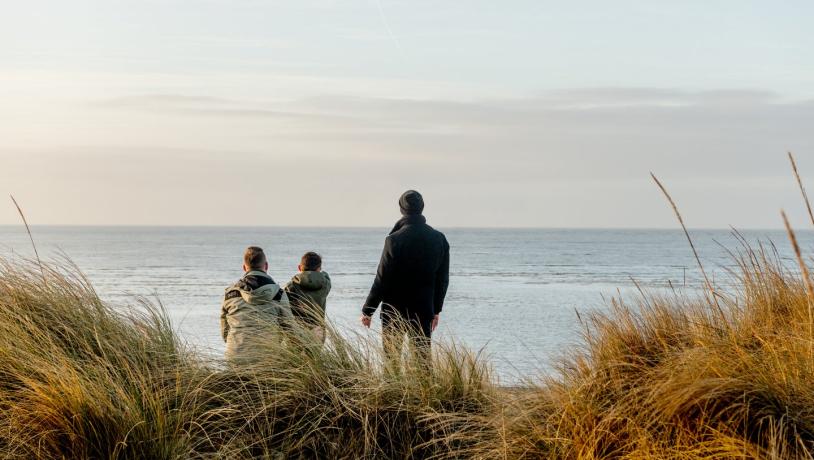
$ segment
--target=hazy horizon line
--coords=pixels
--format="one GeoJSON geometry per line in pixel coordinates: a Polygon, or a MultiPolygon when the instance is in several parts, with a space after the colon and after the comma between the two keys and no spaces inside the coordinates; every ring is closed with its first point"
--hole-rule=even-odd
{"type": "MultiPolygon", "coordinates": [[[[31,229],[42,228],[121,228],[147,228],[161,229],[182,228],[199,229],[204,228],[221,229],[309,229],[375,230],[390,228],[390,225],[374,226],[354,226],[332,225],[323,226],[307,225],[229,225],[207,224],[28,224],[31,229]]],[[[447,230],[588,230],[601,230],[616,231],[620,230],[655,231],[682,231],[681,226],[671,227],[617,227],[613,226],[603,227],[556,226],[436,226],[437,228],[447,230]]],[[[688,231],[786,231],[785,227],[688,227],[688,231]]],[[[0,224],[0,228],[16,228],[25,229],[25,225],[21,224],[0,224]]],[[[814,229],[803,228],[794,230],[798,232],[814,231],[814,229]]]]}

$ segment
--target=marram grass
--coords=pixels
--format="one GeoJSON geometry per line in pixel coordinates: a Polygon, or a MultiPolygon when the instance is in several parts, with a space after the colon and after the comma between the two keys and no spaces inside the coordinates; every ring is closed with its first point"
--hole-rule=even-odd
{"type": "Polygon", "coordinates": [[[557,373],[537,378],[520,387],[500,388],[492,377],[486,359],[458,345],[436,344],[432,369],[384,366],[376,343],[331,332],[323,350],[289,339],[284,346],[270,340],[258,353],[264,357],[252,365],[235,368],[202,357],[179,340],[162,308],[145,301],[131,309],[114,308],[101,301],[88,281],[74,267],[11,261],[0,262],[0,458],[145,458],[168,459],[207,458],[428,458],[447,459],[742,458],[808,459],[814,451],[814,344],[810,316],[813,299],[798,271],[785,270],[773,255],[744,249],[731,292],[694,296],[645,293],[631,301],[614,300],[609,310],[587,318],[582,346],[557,364],[557,373]]]}

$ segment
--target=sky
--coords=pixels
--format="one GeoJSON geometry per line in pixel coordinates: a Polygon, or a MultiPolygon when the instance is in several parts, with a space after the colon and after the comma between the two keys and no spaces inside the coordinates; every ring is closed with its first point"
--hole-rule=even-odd
{"type": "MultiPolygon", "coordinates": [[[[536,1],[122,0],[0,0],[0,192],[14,195],[34,224],[104,225],[389,226],[398,217],[397,198],[411,187],[424,193],[429,223],[439,227],[677,227],[671,210],[650,177],[651,170],[666,184],[691,228],[780,228],[780,209],[786,209],[795,225],[804,226],[807,218],[785,154],[795,152],[803,176],[814,193],[814,5],[808,1],[536,1]]],[[[20,222],[11,200],[0,206],[0,225],[20,222]]]]}

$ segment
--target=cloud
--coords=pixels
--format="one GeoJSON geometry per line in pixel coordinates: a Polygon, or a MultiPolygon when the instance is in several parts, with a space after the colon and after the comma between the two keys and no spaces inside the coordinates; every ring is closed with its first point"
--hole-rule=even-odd
{"type": "Polygon", "coordinates": [[[278,114],[321,116],[339,116],[360,119],[403,119],[414,116],[430,124],[436,121],[509,124],[546,119],[551,116],[566,116],[570,113],[602,113],[616,109],[623,110],[635,115],[639,111],[657,110],[679,112],[683,110],[789,108],[811,106],[812,101],[785,102],[774,92],[758,90],[723,90],[691,92],[674,89],[642,88],[590,88],[561,90],[524,98],[501,99],[461,100],[325,95],[271,103],[181,94],[150,94],[109,99],[95,103],[100,107],[140,110],[183,110],[202,115],[245,116],[254,114],[259,117],[278,114]]]}
{"type": "Polygon", "coordinates": [[[602,87],[598,88],[570,89],[549,92],[539,99],[563,108],[590,108],[644,106],[672,106],[701,105],[713,103],[741,104],[756,103],[769,103],[778,101],[779,97],[775,92],[760,90],[731,90],[689,91],[667,88],[625,88],[602,87]]]}
{"type": "Polygon", "coordinates": [[[95,101],[92,104],[99,107],[129,109],[145,109],[168,108],[191,107],[203,107],[207,108],[229,106],[233,105],[237,102],[226,99],[214,97],[204,96],[177,94],[148,94],[144,95],[118,97],[95,101]]]}
{"type": "Polygon", "coordinates": [[[301,148],[322,151],[331,143],[341,155],[355,156],[374,149],[389,157],[433,157],[435,162],[465,163],[492,171],[502,169],[501,162],[543,164],[552,177],[572,177],[575,173],[566,171],[573,165],[603,167],[586,169],[579,173],[597,177],[612,173],[628,176],[640,164],[644,169],[664,166],[684,174],[729,176],[763,174],[765,155],[791,150],[806,151],[814,150],[814,138],[809,134],[808,121],[814,118],[814,101],[784,101],[770,91],[727,90],[694,92],[675,89],[630,88],[595,88],[558,91],[526,98],[467,101],[335,96],[331,95],[268,103],[177,94],[148,95],[113,100],[97,105],[105,109],[168,114],[203,127],[221,120],[242,137],[255,139],[258,144],[271,139],[301,148]],[[707,166],[699,169],[697,162],[707,166]]]}
{"type": "Polygon", "coordinates": [[[287,109],[276,109],[272,106],[256,103],[223,98],[177,94],[147,94],[142,95],[112,98],[93,102],[91,105],[97,108],[171,114],[186,116],[192,116],[252,118],[268,118],[289,119],[308,118],[313,120],[321,118],[333,118],[328,114],[322,114],[317,112],[299,111],[287,109]]]}

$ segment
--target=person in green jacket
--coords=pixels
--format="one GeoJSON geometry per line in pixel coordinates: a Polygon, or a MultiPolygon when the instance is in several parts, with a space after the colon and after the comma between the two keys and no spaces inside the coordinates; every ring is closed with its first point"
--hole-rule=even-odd
{"type": "Polygon", "coordinates": [[[244,275],[238,282],[226,289],[221,311],[221,330],[223,339],[226,343],[225,358],[231,362],[250,362],[260,358],[257,351],[270,340],[282,340],[281,331],[290,327],[290,323],[293,319],[288,297],[284,290],[267,274],[268,266],[267,258],[262,248],[251,246],[245,250],[243,266],[244,275]]]}
{"type": "Polygon", "coordinates": [[[331,282],[329,274],[322,271],[322,257],[315,252],[307,252],[302,257],[298,267],[299,271],[285,287],[285,291],[289,295],[293,315],[304,329],[311,331],[319,343],[325,343],[325,323],[326,301],[331,289],[331,282]]]}

